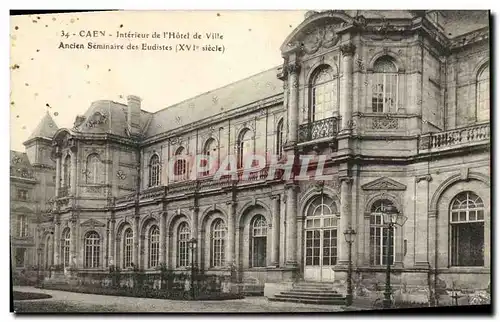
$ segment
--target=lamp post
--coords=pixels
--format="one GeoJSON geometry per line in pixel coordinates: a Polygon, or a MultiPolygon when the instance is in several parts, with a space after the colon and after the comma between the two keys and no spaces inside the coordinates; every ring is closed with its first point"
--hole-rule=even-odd
{"type": "Polygon", "coordinates": [[[197,242],[196,238],[191,238],[188,242],[190,246],[191,254],[191,295],[193,300],[195,297],[195,290],[194,286],[195,274],[195,259],[197,246],[197,242]]]}
{"type": "Polygon", "coordinates": [[[391,272],[390,251],[390,247],[392,236],[394,226],[403,226],[407,219],[404,215],[400,214],[396,208],[391,204],[389,205],[382,205],[382,210],[383,222],[387,229],[386,256],[387,267],[386,268],[386,282],[384,295],[385,297],[383,303],[383,308],[391,308],[392,304],[391,297],[392,293],[390,276],[391,272]]]}
{"type": "Polygon", "coordinates": [[[348,306],[352,305],[353,294],[352,293],[352,245],[354,241],[357,232],[350,227],[344,232],[345,239],[348,244],[348,267],[347,286],[346,305],[348,306]]]}

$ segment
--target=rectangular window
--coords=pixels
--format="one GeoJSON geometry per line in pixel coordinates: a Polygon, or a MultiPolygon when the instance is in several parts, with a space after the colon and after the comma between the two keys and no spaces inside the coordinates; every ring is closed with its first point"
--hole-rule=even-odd
{"type": "Polygon", "coordinates": [[[24,200],[24,201],[28,200],[28,191],[24,189],[18,189],[17,192],[17,196],[18,200],[24,200]]]}
{"type": "Polygon", "coordinates": [[[451,224],[451,266],[484,266],[484,222],[474,222],[472,223],[467,223],[451,224]]]}
{"type": "Polygon", "coordinates": [[[24,267],[25,259],[25,253],[26,249],[24,248],[16,248],[15,257],[16,267],[24,267]]]}
{"type": "Polygon", "coordinates": [[[267,246],[266,237],[253,237],[252,243],[252,267],[266,267],[266,248],[267,246]]]}

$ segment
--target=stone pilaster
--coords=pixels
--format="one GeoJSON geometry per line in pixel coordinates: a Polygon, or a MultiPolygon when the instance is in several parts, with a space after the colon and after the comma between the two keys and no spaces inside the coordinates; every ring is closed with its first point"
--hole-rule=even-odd
{"type": "Polygon", "coordinates": [[[351,204],[352,184],[353,180],[351,177],[340,177],[341,184],[340,189],[340,201],[341,205],[340,210],[340,218],[339,227],[337,235],[338,245],[338,262],[337,264],[341,266],[348,265],[348,245],[344,237],[344,232],[350,227],[352,223],[351,204]]]}
{"type": "Polygon", "coordinates": [[[352,43],[348,43],[341,46],[340,49],[342,53],[342,65],[343,79],[342,86],[340,110],[341,122],[341,132],[345,132],[350,133],[352,126],[353,94],[352,96],[353,86],[353,56],[355,51],[355,47],[352,43]]]}
{"type": "Polygon", "coordinates": [[[429,268],[428,248],[429,236],[429,218],[428,214],[429,202],[429,186],[432,179],[431,174],[426,174],[428,175],[418,176],[415,180],[416,184],[415,189],[416,211],[415,234],[415,267],[429,268]]]}
{"type": "Polygon", "coordinates": [[[71,156],[71,180],[70,184],[71,188],[70,194],[74,196],[76,195],[77,173],[77,160],[76,151],[72,151],[71,156]]]}
{"type": "Polygon", "coordinates": [[[139,262],[139,238],[140,234],[139,229],[139,216],[135,216],[133,219],[133,245],[132,252],[133,264],[134,264],[136,268],[140,268],[141,266],[139,262]]]}
{"type": "Polygon", "coordinates": [[[280,195],[275,195],[271,197],[272,199],[272,239],[271,262],[271,266],[275,267],[279,266],[280,232],[280,195]]]}
{"type": "Polygon", "coordinates": [[[228,214],[227,227],[228,235],[227,239],[228,243],[227,247],[226,266],[234,265],[235,260],[234,256],[235,244],[235,226],[236,208],[237,202],[232,201],[227,204],[228,208],[227,212],[228,214]]]}
{"type": "Polygon", "coordinates": [[[289,94],[288,103],[288,130],[287,145],[292,145],[297,143],[298,128],[299,110],[299,80],[300,66],[297,62],[293,61],[286,66],[288,75],[288,86],[290,90],[289,94]]]}
{"type": "Polygon", "coordinates": [[[116,240],[115,235],[115,220],[113,217],[111,220],[110,218],[109,235],[109,242],[108,247],[109,245],[108,256],[108,266],[115,265],[116,267],[117,263],[115,263],[115,244],[116,240]]]}
{"type": "Polygon", "coordinates": [[[71,218],[70,221],[70,267],[75,268],[77,267],[77,239],[78,233],[77,222],[76,218],[71,218]]]}
{"type": "Polygon", "coordinates": [[[199,263],[198,260],[198,255],[200,247],[200,241],[198,238],[199,233],[198,224],[199,211],[199,207],[195,206],[191,208],[192,214],[191,236],[191,237],[197,239],[197,246],[196,250],[197,252],[194,257],[196,262],[195,264],[199,263]]]}
{"type": "Polygon", "coordinates": [[[286,266],[291,267],[297,267],[297,228],[297,195],[298,187],[295,183],[291,183],[286,185],[286,249],[286,266]]]}
{"type": "Polygon", "coordinates": [[[161,264],[166,263],[166,213],[167,212],[163,211],[160,214],[160,220],[159,225],[160,235],[159,256],[159,263],[161,264]]]}
{"type": "Polygon", "coordinates": [[[61,154],[60,152],[56,152],[55,156],[56,158],[56,174],[55,191],[55,195],[56,197],[59,196],[59,193],[61,181],[61,154]]]}
{"type": "Polygon", "coordinates": [[[59,219],[59,215],[55,218],[54,239],[54,265],[58,265],[61,264],[60,258],[60,254],[61,246],[60,248],[61,242],[61,231],[60,226],[61,224],[59,219]]]}

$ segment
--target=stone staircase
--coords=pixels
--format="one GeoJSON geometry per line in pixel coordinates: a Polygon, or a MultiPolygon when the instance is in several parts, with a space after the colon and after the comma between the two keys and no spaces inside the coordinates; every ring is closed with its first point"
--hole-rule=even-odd
{"type": "Polygon", "coordinates": [[[300,282],[295,284],[290,291],[284,291],[269,298],[269,301],[292,302],[298,303],[313,304],[336,305],[345,305],[345,296],[335,291],[330,283],[306,282],[300,282]]]}

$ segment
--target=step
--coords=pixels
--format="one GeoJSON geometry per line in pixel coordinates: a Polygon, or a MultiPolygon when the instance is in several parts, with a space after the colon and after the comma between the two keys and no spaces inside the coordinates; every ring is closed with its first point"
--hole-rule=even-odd
{"type": "Polygon", "coordinates": [[[313,289],[297,288],[293,288],[289,291],[297,292],[301,292],[314,293],[318,294],[327,293],[339,293],[335,290],[323,290],[313,289]]]}
{"type": "Polygon", "coordinates": [[[298,285],[294,285],[293,288],[295,289],[299,289],[316,290],[333,290],[333,287],[329,286],[308,286],[298,285]]]}
{"type": "Polygon", "coordinates": [[[332,305],[345,305],[345,299],[324,300],[322,299],[311,299],[289,298],[281,298],[271,297],[270,296],[269,301],[282,302],[291,302],[296,303],[311,304],[332,305]]]}
{"type": "Polygon", "coordinates": [[[345,297],[340,295],[336,296],[324,296],[312,295],[292,294],[281,292],[283,293],[276,294],[275,297],[280,298],[294,298],[309,299],[328,300],[332,300],[341,299],[345,297]]]}
{"type": "Polygon", "coordinates": [[[307,292],[298,292],[294,290],[289,291],[282,292],[279,294],[284,294],[289,295],[301,297],[299,296],[308,296],[322,298],[334,298],[343,297],[343,295],[338,293],[328,292],[321,293],[307,292]]]}

